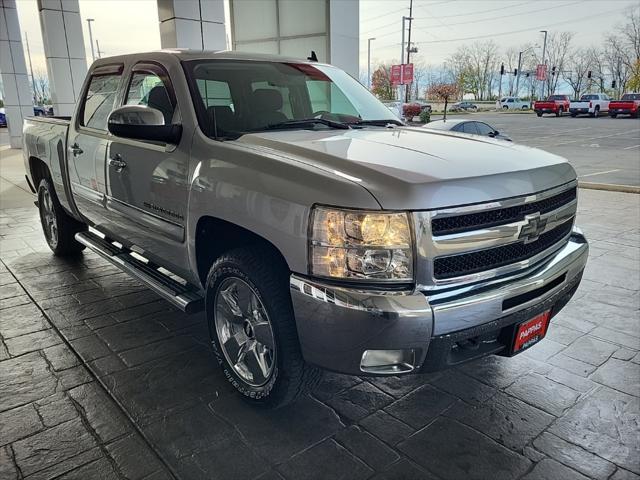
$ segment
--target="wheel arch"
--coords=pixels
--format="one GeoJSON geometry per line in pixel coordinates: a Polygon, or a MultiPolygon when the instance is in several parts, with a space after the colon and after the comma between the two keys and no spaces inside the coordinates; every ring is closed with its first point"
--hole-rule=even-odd
{"type": "Polygon", "coordinates": [[[195,232],[194,253],[198,279],[204,288],[208,274],[212,264],[225,252],[235,248],[262,246],[272,251],[281,261],[283,267],[290,271],[289,264],[279,248],[266,238],[235,223],[212,216],[202,216],[198,220],[195,232]]]}

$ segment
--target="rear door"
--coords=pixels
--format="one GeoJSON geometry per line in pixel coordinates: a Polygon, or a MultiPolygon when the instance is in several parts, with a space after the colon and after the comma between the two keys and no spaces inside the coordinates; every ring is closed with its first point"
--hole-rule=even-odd
{"type": "Polygon", "coordinates": [[[115,64],[94,69],[85,85],[80,107],[77,112],[75,121],[70,124],[68,141],[67,164],[73,197],[81,213],[93,224],[101,224],[104,211],[104,202],[106,191],[105,185],[104,166],[108,141],[107,122],[108,116],[119,101],[120,83],[122,79],[123,64],[115,64]]]}
{"type": "MultiPolygon", "coordinates": [[[[184,265],[184,250],[183,246],[188,192],[188,147],[180,148],[176,145],[159,142],[120,138],[112,136],[108,146],[106,169],[107,189],[106,204],[109,220],[108,230],[117,236],[166,261],[165,266],[184,265]]],[[[145,105],[158,110],[162,113],[166,125],[179,121],[179,109],[172,81],[164,67],[155,63],[139,63],[134,65],[127,79],[127,86],[122,101],[123,105],[145,105]]],[[[181,142],[189,144],[188,136],[183,134],[181,142]]]]}

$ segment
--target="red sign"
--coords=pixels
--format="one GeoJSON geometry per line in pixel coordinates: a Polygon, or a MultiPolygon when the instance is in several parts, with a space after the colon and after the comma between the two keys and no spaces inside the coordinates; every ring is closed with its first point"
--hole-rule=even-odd
{"type": "Polygon", "coordinates": [[[391,67],[390,78],[391,84],[395,86],[401,84],[402,74],[402,72],[401,65],[392,65],[391,67]]]}
{"type": "Polygon", "coordinates": [[[546,311],[530,320],[522,323],[517,330],[513,350],[514,353],[526,348],[538,342],[545,336],[550,317],[550,311],[546,311]]]}
{"type": "Polygon", "coordinates": [[[540,81],[546,80],[547,76],[547,65],[543,64],[538,64],[536,70],[536,79],[540,81]]]}
{"type": "Polygon", "coordinates": [[[403,66],[402,64],[403,70],[403,83],[406,84],[410,84],[413,82],[414,72],[414,65],[412,64],[404,64],[403,66]]]}
{"type": "Polygon", "coordinates": [[[392,85],[395,86],[403,84],[409,84],[413,82],[414,72],[413,64],[404,64],[400,65],[391,65],[390,80],[392,85]]]}

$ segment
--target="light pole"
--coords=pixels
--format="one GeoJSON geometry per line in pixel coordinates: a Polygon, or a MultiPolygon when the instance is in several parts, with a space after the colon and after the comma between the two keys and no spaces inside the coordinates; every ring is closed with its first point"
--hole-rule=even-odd
{"type": "Polygon", "coordinates": [[[100,48],[98,39],[97,38],[95,42],[96,44],[96,49],[97,55],[99,59],[102,57],[102,53],[105,53],[100,48]]]}
{"type": "Polygon", "coordinates": [[[87,18],[86,20],[88,24],[88,28],[89,32],[91,49],[92,59],[92,61],[96,61],[95,52],[93,41],[92,30],[91,23],[95,20],[91,18],[87,18]]]}
{"type": "Polygon", "coordinates": [[[530,47],[525,50],[520,52],[519,53],[519,57],[517,70],[516,79],[515,96],[519,98],[519,80],[521,72],[522,62],[522,56],[523,54],[528,52],[534,48],[536,47],[530,47]]]}
{"type": "MultiPolygon", "coordinates": [[[[544,38],[542,56],[542,62],[541,64],[546,66],[545,60],[546,52],[547,34],[549,33],[545,30],[540,31],[540,33],[544,33],[544,38]]],[[[541,81],[541,88],[540,99],[542,100],[544,97],[544,84],[545,80],[542,80],[541,81]]],[[[545,67],[545,79],[546,79],[547,72],[545,67]]]]}
{"type": "Polygon", "coordinates": [[[367,56],[368,62],[368,75],[367,79],[368,85],[369,90],[371,90],[371,42],[375,40],[375,37],[370,37],[372,38],[368,38],[367,42],[368,42],[367,56]]]}
{"type": "Polygon", "coordinates": [[[400,101],[402,97],[402,93],[404,82],[402,65],[404,65],[405,51],[405,29],[406,31],[405,23],[407,20],[410,21],[414,19],[412,17],[402,16],[402,31],[401,54],[400,60],[401,68],[401,72],[400,81],[399,94],[398,98],[400,101]]]}

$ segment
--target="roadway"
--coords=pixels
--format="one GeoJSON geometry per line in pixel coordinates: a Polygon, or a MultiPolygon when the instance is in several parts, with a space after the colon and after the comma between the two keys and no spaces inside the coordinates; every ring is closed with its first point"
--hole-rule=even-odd
{"type": "Polygon", "coordinates": [[[507,134],[516,142],[548,151],[567,158],[576,170],[580,180],[586,182],[622,185],[640,186],[640,120],[626,117],[612,118],[603,116],[598,118],[582,117],[572,118],[568,116],[558,117],[547,115],[540,118],[533,114],[513,114],[498,112],[483,112],[468,115],[469,118],[487,122],[498,130],[507,134]]]}

